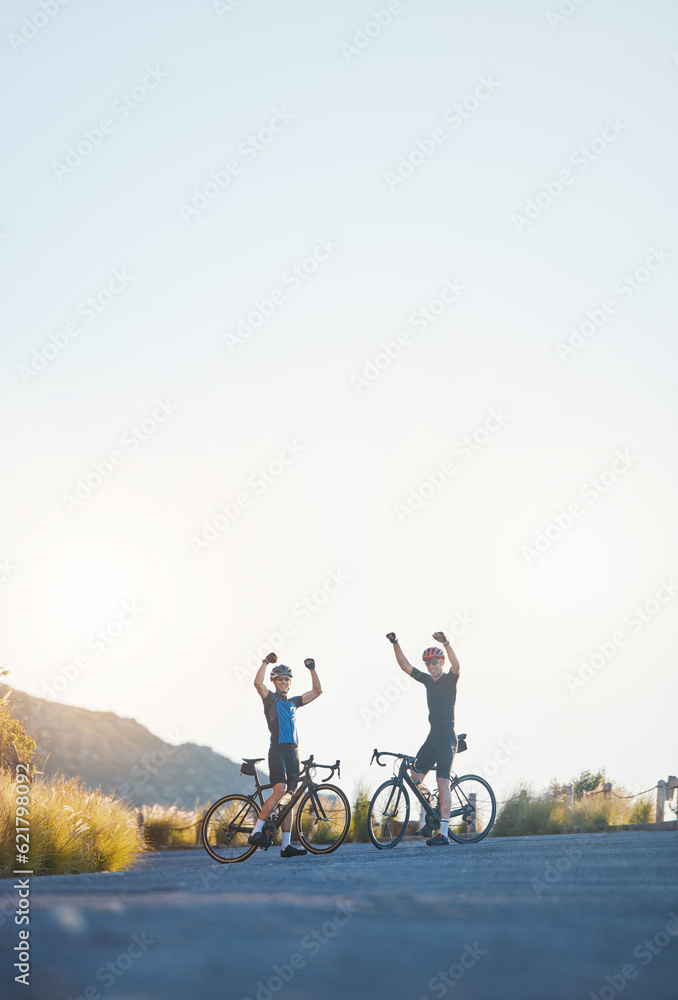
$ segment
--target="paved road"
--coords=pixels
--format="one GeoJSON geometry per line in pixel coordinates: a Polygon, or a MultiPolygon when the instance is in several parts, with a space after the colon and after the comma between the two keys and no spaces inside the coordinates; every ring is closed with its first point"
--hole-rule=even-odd
{"type": "MultiPolygon", "coordinates": [[[[331,856],[283,860],[276,849],[257,853],[244,864],[219,866],[200,851],[153,855],[135,872],[32,879],[31,888],[31,986],[14,986],[10,954],[19,930],[6,919],[0,930],[0,996],[60,1000],[114,1000],[270,1000],[279,996],[286,1000],[416,1000],[448,997],[458,1000],[611,1000],[622,992],[624,1000],[675,1000],[678,995],[678,833],[627,833],[499,839],[436,850],[407,842],[390,851],[378,851],[370,845],[347,845],[331,856]]],[[[15,898],[11,880],[3,880],[0,893],[15,898]]]]}

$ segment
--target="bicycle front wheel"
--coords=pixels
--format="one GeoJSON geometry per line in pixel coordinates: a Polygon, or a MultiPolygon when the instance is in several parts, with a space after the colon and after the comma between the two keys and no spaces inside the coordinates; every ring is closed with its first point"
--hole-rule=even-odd
{"type": "Polygon", "coordinates": [[[382,784],[375,793],[368,808],[367,821],[368,832],[373,845],[380,849],[393,848],[399,843],[406,831],[409,820],[410,807],[408,793],[397,778],[392,778],[382,784]]]}
{"type": "Polygon", "coordinates": [[[492,789],[485,779],[476,775],[465,775],[451,781],[451,809],[449,831],[450,838],[460,843],[474,843],[480,841],[491,831],[496,815],[496,800],[492,789]]]}
{"type": "Polygon", "coordinates": [[[304,848],[314,854],[330,853],[338,848],[344,841],[349,831],[351,814],[350,805],[347,798],[341,789],[329,784],[320,784],[309,789],[302,799],[296,814],[296,835],[304,848]]]}
{"type": "Polygon", "coordinates": [[[211,806],[203,821],[202,828],[202,839],[203,845],[210,856],[220,863],[244,862],[257,848],[249,844],[248,839],[259,816],[259,807],[245,796],[233,794],[220,799],[211,806]]]}

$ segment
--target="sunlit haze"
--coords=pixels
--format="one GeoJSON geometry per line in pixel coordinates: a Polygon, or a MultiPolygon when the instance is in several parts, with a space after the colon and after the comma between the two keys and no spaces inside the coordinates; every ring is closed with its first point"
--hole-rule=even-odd
{"type": "Polygon", "coordinates": [[[165,740],[205,744],[234,759],[266,755],[269,736],[253,673],[271,648],[293,669],[292,695],[311,688],[303,658],[315,657],[324,695],[297,714],[301,755],[341,764],[344,788],[386,773],[369,764],[373,748],[414,753],[428,732],[425,691],[400,672],[385,633],[394,630],[415,666],[437,630],[445,630],[462,665],[455,718],[470,747],[454,768],[488,775],[501,798],[521,780],[538,786],[598,767],[636,793],[675,770],[675,648],[678,575],[675,304],[678,202],[675,178],[678,93],[678,12],[667,0],[645,6],[596,0],[555,19],[556,3],[412,1],[392,4],[168,0],[144,19],[130,0],[65,5],[24,38],[21,21],[40,7],[24,0],[2,10],[6,194],[0,220],[4,324],[0,663],[9,665],[11,685],[37,696],[135,718],[165,740]]]}

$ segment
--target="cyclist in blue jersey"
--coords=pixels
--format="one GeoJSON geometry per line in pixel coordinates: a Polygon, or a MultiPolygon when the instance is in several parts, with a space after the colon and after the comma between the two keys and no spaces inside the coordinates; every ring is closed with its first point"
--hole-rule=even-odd
{"type": "MultiPolygon", "coordinates": [[[[272,793],[264,802],[252,834],[248,839],[250,844],[261,847],[271,846],[269,839],[262,829],[265,821],[286,792],[294,790],[298,782],[300,767],[296,721],[296,709],[313,701],[320,696],[322,690],[313,659],[307,658],[304,663],[311,673],[312,688],[302,695],[288,698],[287,693],[291,684],[292,672],[289,666],[277,663],[276,653],[269,653],[262,663],[255,677],[254,685],[263,702],[264,711],[271,735],[271,743],[268,756],[270,780],[274,787],[272,793]],[[274,663],[270,674],[275,690],[270,690],[264,683],[266,668],[274,663]]],[[[282,845],[281,856],[287,858],[307,854],[306,850],[293,847],[290,842],[293,815],[291,810],[281,823],[282,845]]]]}
{"type": "Polygon", "coordinates": [[[388,633],[387,637],[392,642],[397,661],[401,669],[426,687],[430,729],[428,736],[416,755],[411,779],[418,784],[423,780],[427,772],[435,766],[439,797],[441,822],[439,835],[435,836],[427,824],[418,832],[429,836],[425,843],[430,846],[449,846],[448,831],[451,805],[450,774],[457,741],[454,731],[454,712],[457,684],[460,672],[460,664],[443,632],[435,632],[432,637],[444,647],[428,647],[421,656],[429,673],[416,669],[406,658],[394,633],[388,633]],[[450,663],[450,671],[444,672],[445,651],[450,663]]]}

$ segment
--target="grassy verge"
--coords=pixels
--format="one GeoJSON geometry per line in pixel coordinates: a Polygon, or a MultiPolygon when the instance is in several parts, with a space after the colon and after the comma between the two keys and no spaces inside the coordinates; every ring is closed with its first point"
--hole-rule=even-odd
{"type": "Polygon", "coordinates": [[[622,798],[627,792],[622,788],[613,786],[606,797],[599,792],[584,793],[570,804],[568,797],[548,790],[540,794],[535,794],[530,786],[523,786],[516,790],[500,809],[491,834],[495,836],[519,836],[603,831],[612,826],[651,822],[654,815],[654,804],[651,796],[636,798],[622,798]]]}
{"type": "Polygon", "coordinates": [[[7,876],[16,868],[25,868],[35,875],[52,874],[67,874],[104,871],[119,871],[131,868],[145,849],[136,825],[136,814],[130,807],[110,796],[86,789],[77,779],[58,777],[49,780],[33,779],[30,785],[28,809],[29,839],[28,863],[24,865],[16,862],[15,786],[14,773],[3,769],[0,773],[0,801],[3,805],[0,815],[0,875],[7,876]]]}
{"type": "Polygon", "coordinates": [[[178,847],[196,845],[198,827],[201,822],[204,810],[188,811],[179,809],[176,805],[170,806],[165,806],[157,805],[144,805],[141,810],[144,822],[144,839],[148,847],[178,847]]]}

